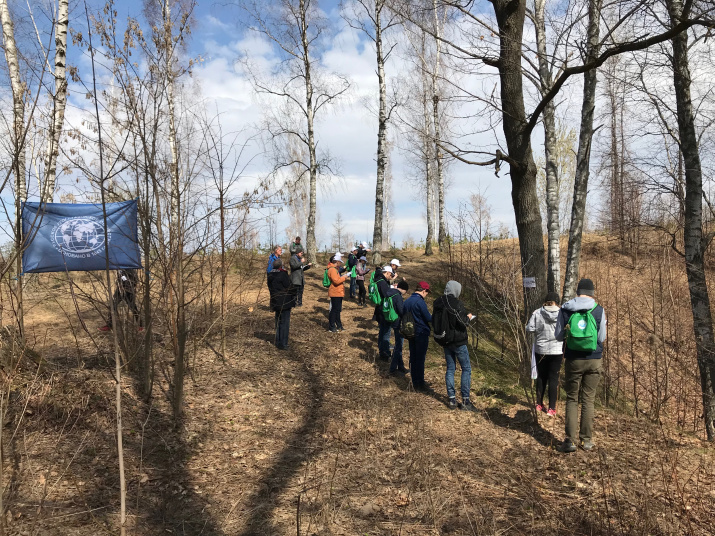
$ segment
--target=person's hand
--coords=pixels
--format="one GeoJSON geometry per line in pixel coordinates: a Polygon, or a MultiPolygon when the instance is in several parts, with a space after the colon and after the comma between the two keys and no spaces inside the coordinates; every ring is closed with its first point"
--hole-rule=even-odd
{"type": "Polygon", "coordinates": [[[470,313],[467,315],[469,320],[471,321],[474,317],[474,315],[470,313]]]}

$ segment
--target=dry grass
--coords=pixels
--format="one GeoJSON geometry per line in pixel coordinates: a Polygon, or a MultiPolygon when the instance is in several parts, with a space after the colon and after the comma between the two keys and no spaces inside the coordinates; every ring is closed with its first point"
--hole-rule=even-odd
{"type": "MultiPolygon", "coordinates": [[[[376,327],[369,318],[373,312],[346,301],[342,315],[347,331],[337,334],[327,333],[327,301],[320,268],[309,273],[304,306],[293,311],[290,352],[279,352],[272,346],[273,322],[261,273],[253,281],[242,280],[242,300],[230,309],[229,354],[224,360],[204,344],[189,345],[191,368],[186,387],[186,418],[180,429],[174,429],[164,393],[170,386],[158,375],[153,400],[148,405],[135,395],[135,378],[125,376],[125,421],[130,535],[330,535],[663,534],[711,534],[715,521],[715,467],[712,448],[666,419],[659,424],[602,407],[597,413],[597,451],[562,455],[553,448],[562,437],[563,417],[535,423],[523,396],[514,388],[514,375],[496,380],[486,352],[477,352],[481,367],[473,372],[473,392],[479,413],[451,412],[446,406],[443,359],[435,348],[429,352],[426,375],[436,390],[432,395],[415,394],[406,378],[389,376],[384,363],[376,360],[376,327]]],[[[30,345],[45,358],[41,367],[25,359],[16,373],[4,368],[5,388],[12,377],[10,410],[4,426],[7,524],[9,534],[88,535],[116,534],[118,502],[110,339],[92,332],[101,320],[91,305],[79,309],[91,333],[83,332],[67,297],[59,289],[31,292],[30,345]]],[[[411,283],[423,278],[438,286],[448,278],[442,259],[427,259],[416,252],[404,252],[404,274],[411,283]]],[[[594,273],[601,290],[606,269],[587,251],[584,273],[594,273]]],[[[156,342],[159,359],[169,359],[160,342],[156,342]]],[[[639,269],[630,288],[637,288],[639,269]]],[[[216,348],[214,334],[206,338],[216,348]]]]}

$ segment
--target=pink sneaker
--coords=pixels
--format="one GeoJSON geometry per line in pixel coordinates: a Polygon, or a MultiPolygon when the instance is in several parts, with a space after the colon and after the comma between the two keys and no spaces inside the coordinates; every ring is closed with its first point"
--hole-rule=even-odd
{"type": "Polygon", "coordinates": [[[536,411],[538,412],[543,411],[546,409],[541,404],[537,404],[536,407],[536,411]]]}
{"type": "Polygon", "coordinates": [[[556,410],[554,409],[549,409],[547,413],[547,415],[551,417],[555,417],[556,415],[556,410]]]}

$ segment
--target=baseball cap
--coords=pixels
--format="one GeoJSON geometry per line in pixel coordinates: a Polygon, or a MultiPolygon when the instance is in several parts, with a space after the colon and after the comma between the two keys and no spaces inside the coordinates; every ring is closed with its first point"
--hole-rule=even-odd
{"type": "Polygon", "coordinates": [[[400,261],[396,259],[392,259],[390,262],[390,265],[394,265],[393,264],[399,267],[401,266],[400,261]]]}
{"type": "Polygon", "coordinates": [[[353,251],[357,251],[358,249],[358,247],[357,246],[353,246],[351,250],[351,252],[353,251]]]}
{"type": "Polygon", "coordinates": [[[366,256],[362,256],[358,259],[362,261],[367,261],[367,260],[366,256]]]}
{"type": "Polygon", "coordinates": [[[430,286],[427,282],[423,281],[421,281],[417,283],[416,288],[417,291],[426,290],[424,291],[430,292],[430,286]]]}
{"type": "Polygon", "coordinates": [[[387,265],[389,266],[384,266],[382,270],[384,272],[394,273],[391,267],[391,266],[387,265]]]}
{"type": "Polygon", "coordinates": [[[367,249],[368,245],[367,241],[366,243],[364,240],[361,244],[363,248],[367,249]]]}
{"type": "Polygon", "coordinates": [[[340,252],[336,252],[334,255],[334,259],[337,261],[342,261],[342,254],[340,252]]]}

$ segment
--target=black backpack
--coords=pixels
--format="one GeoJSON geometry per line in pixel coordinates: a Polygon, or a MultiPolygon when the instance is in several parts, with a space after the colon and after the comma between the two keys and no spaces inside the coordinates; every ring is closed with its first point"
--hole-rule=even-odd
{"type": "Polygon", "coordinates": [[[414,316],[410,310],[406,310],[403,316],[401,321],[400,334],[405,338],[409,340],[414,338],[416,333],[416,329],[414,316]]]}
{"type": "Polygon", "coordinates": [[[435,308],[434,313],[432,317],[433,335],[434,340],[441,346],[446,346],[453,342],[454,338],[454,332],[453,328],[450,324],[449,313],[448,309],[449,305],[443,297],[443,303],[444,307],[440,308],[435,308]]]}

